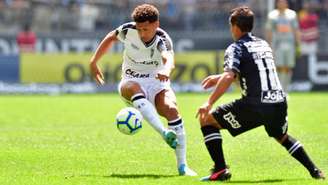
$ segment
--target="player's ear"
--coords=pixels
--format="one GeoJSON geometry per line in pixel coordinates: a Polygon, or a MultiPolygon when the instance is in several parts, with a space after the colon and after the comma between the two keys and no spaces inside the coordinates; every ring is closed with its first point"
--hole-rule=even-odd
{"type": "Polygon", "coordinates": [[[156,23],[155,24],[156,28],[158,28],[160,24],[159,20],[158,20],[154,22],[156,23]]]}

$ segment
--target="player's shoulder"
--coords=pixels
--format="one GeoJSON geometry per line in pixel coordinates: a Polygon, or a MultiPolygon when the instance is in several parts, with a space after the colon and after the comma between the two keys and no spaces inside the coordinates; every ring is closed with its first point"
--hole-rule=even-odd
{"type": "Polygon", "coordinates": [[[232,43],[227,47],[227,51],[236,50],[241,50],[243,43],[244,42],[242,42],[238,40],[239,41],[236,41],[232,43]]]}
{"type": "Polygon", "coordinates": [[[249,48],[260,47],[268,47],[269,45],[267,41],[259,37],[252,35],[254,34],[249,33],[247,37],[245,38],[247,39],[242,40],[241,44],[246,47],[249,51],[249,48]]]}
{"type": "Polygon", "coordinates": [[[170,39],[170,37],[168,33],[164,30],[161,28],[157,28],[156,33],[157,36],[161,38],[163,38],[166,39],[164,38],[170,39]]]}
{"type": "Polygon", "coordinates": [[[227,51],[242,51],[243,48],[245,43],[251,40],[248,36],[243,36],[243,37],[232,43],[228,46],[227,51]]]}
{"type": "Polygon", "coordinates": [[[255,36],[251,33],[248,33],[236,41],[229,45],[226,51],[226,53],[230,53],[239,54],[246,52],[246,53],[249,52],[249,48],[258,47],[266,47],[270,45],[263,39],[255,36]]]}
{"type": "Polygon", "coordinates": [[[131,32],[128,30],[136,30],[136,23],[134,22],[129,22],[125,23],[121,25],[115,29],[115,33],[117,37],[120,41],[124,41],[125,40],[128,33],[129,32],[131,32]]]}
{"type": "Polygon", "coordinates": [[[136,23],[134,22],[126,22],[128,23],[123,23],[123,24],[119,26],[120,30],[132,29],[136,29],[136,23]]]}
{"type": "Polygon", "coordinates": [[[171,50],[173,49],[173,43],[170,37],[167,32],[160,28],[157,28],[156,33],[157,38],[158,36],[158,48],[162,47],[162,45],[164,45],[166,49],[171,50]]]}
{"type": "Polygon", "coordinates": [[[240,41],[236,41],[236,42],[231,43],[227,48],[225,51],[225,57],[230,56],[234,56],[236,54],[241,55],[242,51],[242,43],[240,41]]]}
{"type": "Polygon", "coordinates": [[[250,33],[248,36],[249,39],[246,41],[251,42],[263,42],[267,43],[265,40],[250,33]]]}

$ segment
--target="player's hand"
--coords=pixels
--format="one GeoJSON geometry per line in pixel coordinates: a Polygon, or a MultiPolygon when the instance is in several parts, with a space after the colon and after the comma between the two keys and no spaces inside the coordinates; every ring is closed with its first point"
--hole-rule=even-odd
{"type": "Polygon", "coordinates": [[[169,72],[167,71],[162,71],[158,72],[156,77],[154,77],[162,82],[165,82],[169,80],[169,72]]]}
{"type": "Polygon", "coordinates": [[[217,84],[217,81],[220,79],[221,75],[211,75],[207,77],[201,82],[203,83],[201,83],[203,88],[206,89],[210,88],[217,84]]]}
{"type": "Polygon", "coordinates": [[[90,68],[92,75],[95,79],[97,83],[97,84],[102,85],[106,84],[105,83],[103,74],[100,69],[95,62],[91,62],[90,64],[90,68]]]}
{"type": "Polygon", "coordinates": [[[199,117],[201,120],[205,119],[208,115],[212,107],[212,105],[207,102],[204,103],[204,104],[200,106],[196,115],[196,119],[199,115],[199,117]]]}

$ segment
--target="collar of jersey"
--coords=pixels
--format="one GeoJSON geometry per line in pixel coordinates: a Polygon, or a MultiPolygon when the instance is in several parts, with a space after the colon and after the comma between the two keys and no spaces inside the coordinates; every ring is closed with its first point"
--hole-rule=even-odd
{"type": "Polygon", "coordinates": [[[252,37],[252,33],[250,32],[247,33],[243,35],[243,36],[238,39],[239,40],[240,40],[244,39],[248,37],[252,37]]]}
{"type": "Polygon", "coordinates": [[[145,47],[149,47],[150,46],[155,42],[156,38],[156,33],[155,35],[152,39],[148,44],[142,41],[145,46],[145,47]]]}

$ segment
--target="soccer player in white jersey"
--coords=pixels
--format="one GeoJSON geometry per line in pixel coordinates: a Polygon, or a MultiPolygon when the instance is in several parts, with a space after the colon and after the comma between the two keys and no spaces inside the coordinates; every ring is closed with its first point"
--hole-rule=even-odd
{"type": "Polygon", "coordinates": [[[103,74],[97,64],[99,60],[116,41],[121,41],[124,45],[122,72],[122,79],[119,85],[118,89],[121,96],[139,110],[151,126],[161,135],[168,145],[175,150],[179,175],[193,176],[198,175],[187,166],[186,155],[186,139],[184,127],[182,119],[178,111],[175,94],[170,86],[170,74],[174,66],[174,54],[171,40],[168,34],[163,30],[159,28],[159,12],[155,6],[147,4],[143,4],[135,8],[131,16],[134,21],[122,25],[107,34],[98,47],[91,59],[90,64],[91,71],[97,83],[104,84],[103,74]],[[168,120],[168,130],[164,127],[160,119],[159,114],[168,120]]]}

